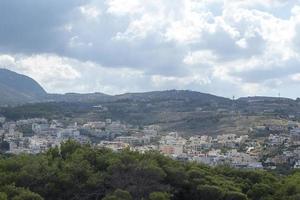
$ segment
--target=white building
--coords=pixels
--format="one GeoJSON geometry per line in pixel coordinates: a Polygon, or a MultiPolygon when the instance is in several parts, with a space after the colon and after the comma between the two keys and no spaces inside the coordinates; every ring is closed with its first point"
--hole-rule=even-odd
{"type": "Polygon", "coordinates": [[[47,123],[40,124],[36,123],[33,123],[32,126],[32,131],[37,134],[41,134],[43,131],[47,131],[49,128],[49,124],[47,123]]]}
{"type": "Polygon", "coordinates": [[[70,139],[75,138],[80,136],[80,132],[76,129],[63,129],[57,132],[57,138],[62,139],[70,139]]]}
{"type": "Polygon", "coordinates": [[[177,132],[172,132],[167,135],[161,138],[161,139],[159,142],[159,149],[163,154],[170,155],[182,155],[184,152],[184,147],[186,144],[186,139],[179,137],[177,132]]]}
{"type": "Polygon", "coordinates": [[[105,128],[106,124],[107,123],[100,121],[96,121],[98,122],[89,122],[83,125],[83,128],[92,129],[100,129],[105,128]]]}

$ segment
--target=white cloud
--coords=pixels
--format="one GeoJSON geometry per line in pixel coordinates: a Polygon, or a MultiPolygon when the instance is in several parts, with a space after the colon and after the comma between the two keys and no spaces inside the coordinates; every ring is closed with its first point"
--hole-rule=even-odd
{"type": "MultiPolygon", "coordinates": [[[[19,34],[4,33],[9,27],[0,31],[0,65],[33,76],[49,90],[54,92],[75,91],[85,92],[98,91],[112,93],[118,93],[131,90],[136,91],[178,88],[193,89],[230,96],[225,91],[235,92],[237,96],[243,94],[275,94],[284,87],[288,89],[287,95],[296,97],[290,86],[299,80],[300,68],[300,8],[298,0],[287,1],[281,0],[160,0],[154,1],[144,0],[88,0],[83,3],[78,1],[69,8],[67,3],[60,3],[59,11],[58,18],[49,18],[49,27],[45,26],[41,32],[38,28],[26,32],[20,42],[19,34]]],[[[40,27],[39,20],[30,18],[26,21],[36,22],[32,27],[40,27]]],[[[0,25],[7,23],[1,22],[5,17],[1,17],[1,1],[0,3],[0,25]]],[[[23,32],[24,27],[20,25],[15,27],[21,27],[15,32],[23,32]]],[[[21,21],[30,15],[25,15],[18,18],[21,21]]],[[[14,24],[18,23],[12,19],[9,23],[14,24]]],[[[33,12],[39,12],[32,6],[33,12]]]]}
{"type": "Polygon", "coordinates": [[[30,76],[36,80],[49,92],[55,93],[76,92],[105,92],[111,94],[117,94],[123,92],[128,92],[132,90],[141,91],[140,84],[146,78],[143,72],[126,68],[116,69],[107,68],[91,62],[82,62],[72,58],[62,57],[52,54],[42,54],[40,55],[29,56],[19,55],[0,55],[0,65],[8,69],[30,76]]]}
{"type": "Polygon", "coordinates": [[[300,73],[295,73],[297,74],[294,74],[290,76],[291,80],[298,82],[300,82],[300,73]]]}
{"type": "Polygon", "coordinates": [[[129,0],[131,1],[125,0],[106,0],[106,3],[108,6],[107,12],[112,14],[122,16],[122,15],[133,14],[138,13],[143,11],[142,2],[138,0],[129,0]]]}
{"type": "Polygon", "coordinates": [[[86,6],[81,6],[79,7],[80,11],[86,18],[91,19],[98,19],[99,15],[100,17],[101,12],[97,7],[90,5],[84,5],[86,6]]]}
{"type": "Polygon", "coordinates": [[[15,58],[9,55],[7,55],[3,54],[5,55],[0,55],[0,64],[4,67],[5,67],[9,66],[14,65],[15,61],[15,58]]]}
{"type": "Polygon", "coordinates": [[[215,64],[218,59],[218,58],[212,51],[206,50],[201,50],[203,51],[199,51],[189,52],[188,55],[186,55],[183,61],[185,64],[189,65],[202,64],[206,66],[207,67],[209,67],[215,64]]]}

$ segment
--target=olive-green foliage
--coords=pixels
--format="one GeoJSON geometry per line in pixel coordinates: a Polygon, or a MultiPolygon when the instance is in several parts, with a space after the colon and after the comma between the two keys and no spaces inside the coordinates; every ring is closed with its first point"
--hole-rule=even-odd
{"type": "Polygon", "coordinates": [[[169,194],[165,192],[154,192],[149,195],[149,200],[170,200],[170,194],[169,194]]]}
{"type": "Polygon", "coordinates": [[[222,200],[224,196],[224,194],[222,190],[219,187],[215,186],[205,185],[202,185],[198,186],[199,195],[201,200],[212,200],[210,199],[218,200],[222,200]]]}
{"type": "Polygon", "coordinates": [[[0,191],[4,191],[0,193],[0,199],[7,200],[5,199],[18,200],[43,200],[43,198],[38,194],[34,193],[27,189],[19,187],[15,187],[14,185],[8,185],[1,187],[0,191]]]}
{"type": "Polygon", "coordinates": [[[7,200],[7,196],[6,193],[0,192],[0,200],[7,200]]]}
{"type": "Polygon", "coordinates": [[[132,200],[132,197],[129,192],[122,190],[119,189],[115,190],[112,194],[108,194],[107,196],[102,199],[104,200],[132,200]]]}
{"type": "Polygon", "coordinates": [[[224,200],[247,200],[247,196],[244,194],[237,192],[229,192],[225,194],[225,196],[224,200]]]}
{"type": "Polygon", "coordinates": [[[284,199],[291,200],[299,200],[300,192],[300,173],[296,172],[286,177],[274,175],[264,171],[240,170],[224,167],[217,167],[213,168],[195,163],[182,163],[163,156],[155,151],[141,154],[127,150],[120,152],[113,152],[107,149],[99,149],[86,145],[81,145],[72,141],[68,141],[59,147],[53,148],[45,153],[37,155],[27,155],[5,156],[0,157],[0,200],[64,200],[68,199],[77,200],[151,200],[245,200],[280,200],[284,199]]]}
{"type": "Polygon", "coordinates": [[[165,192],[152,192],[149,196],[149,200],[170,200],[170,194],[169,194],[165,192]]]}

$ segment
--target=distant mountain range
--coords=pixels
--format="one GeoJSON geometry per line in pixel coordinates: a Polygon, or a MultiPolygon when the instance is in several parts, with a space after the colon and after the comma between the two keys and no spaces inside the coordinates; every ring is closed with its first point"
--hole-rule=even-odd
{"type": "Polygon", "coordinates": [[[160,91],[140,93],[129,93],[118,95],[113,96],[101,93],[96,93],[80,94],[76,93],[58,94],[50,94],[45,91],[38,82],[27,76],[19,74],[15,72],[5,69],[0,69],[0,106],[9,105],[19,105],[28,103],[49,102],[82,102],[87,103],[94,102],[96,103],[112,101],[112,102],[125,100],[145,102],[149,101],[174,100],[198,100],[204,103],[218,103],[231,101],[229,99],[208,94],[198,92],[183,90],[176,90],[160,91]]]}
{"type": "MultiPolygon", "coordinates": [[[[206,104],[212,105],[217,104],[226,106],[232,103],[231,99],[226,98],[204,93],[186,90],[174,90],[158,91],[138,93],[129,93],[117,95],[109,95],[102,93],[94,93],[80,94],[76,93],[56,94],[50,94],[46,92],[38,82],[27,76],[5,69],[0,69],[0,106],[11,106],[20,105],[28,103],[53,102],[72,102],[93,103],[126,101],[137,102],[159,102],[176,101],[197,102],[197,105],[202,105],[206,104]]],[[[244,97],[237,100],[241,103],[243,103],[268,102],[276,101],[280,100],[292,103],[298,101],[293,99],[273,97],[244,97]]]]}

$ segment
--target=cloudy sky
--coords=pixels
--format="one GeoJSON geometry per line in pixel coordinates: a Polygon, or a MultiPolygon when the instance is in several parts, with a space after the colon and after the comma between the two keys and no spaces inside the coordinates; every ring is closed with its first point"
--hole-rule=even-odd
{"type": "Polygon", "coordinates": [[[0,0],[0,67],[10,69],[30,76],[36,80],[49,92],[61,93],[70,92],[102,92],[112,94],[171,89],[187,89],[211,93],[228,97],[255,95],[284,96],[294,98],[300,96],[300,0],[21,0],[0,0]]]}

